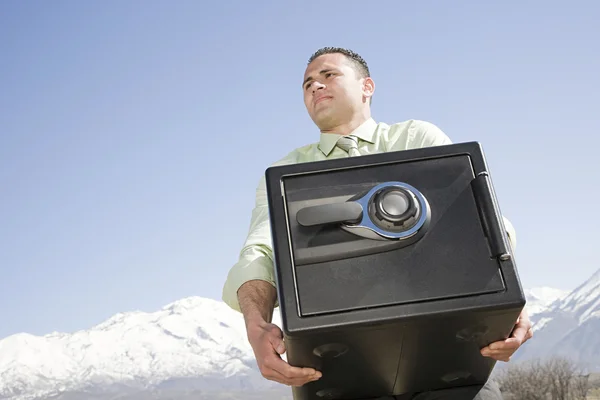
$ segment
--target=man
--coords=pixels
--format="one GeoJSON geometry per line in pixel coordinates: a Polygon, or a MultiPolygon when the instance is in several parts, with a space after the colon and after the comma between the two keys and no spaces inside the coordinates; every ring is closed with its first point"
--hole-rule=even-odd
{"type": "MultiPolygon", "coordinates": [[[[357,54],[349,50],[340,48],[322,48],[310,57],[302,84],[304,103],[309,115],[320,131],[320,141],[294,150],[273,165],[315,161],[349,156],[348,150],[336,144],[341,137],[351,134],[357,138],[359,154],[365,154],[451,144],[450,139],[439,129],[431,123],[412,120],[390,125],[375,122],[371,117],[370,103],[376,87],[365,61],[357,54]]],[[[261,372],[265,378],[288,385],[300,386],[321,377],[321,372],[310,368],[302,368],[291,366],[280,358],[285,349],[280,328],[272,323],[273,308],[278,307],[274,276],[269,217],[264,175],[260,181],[256,194],[256,204],[253,210],[248,236],[240,254],[239,261],[231,268],[223,289],[223,299],[230,307],[243,313],[248,337],[261,372]]],[[[502,342],[494,343],[482,350],[482,355],[507,362],[518,347],[532,336],[531,325],[527,314],[523,313],[517,322],[512,337],[502,342]]],[[[487,385],[478,393],[466,393],[460,397],[451,397],[474,399],[501,398],[498,388],[487,385]]],[[[509,221],[504,219],[511,243],[515,246],[515,233],[509,221]]]]}

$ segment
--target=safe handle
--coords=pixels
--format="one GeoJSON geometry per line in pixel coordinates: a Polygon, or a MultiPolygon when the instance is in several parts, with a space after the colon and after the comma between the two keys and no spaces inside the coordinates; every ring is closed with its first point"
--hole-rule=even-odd
{"type": "Polygon", "coordinates": [[[361,204],[353,201],[345,202],[306,207],[297,211],[296,219],[299,224],[306,227],[338,223],[358,223],[362,219],[363,211],[361,204]]]}

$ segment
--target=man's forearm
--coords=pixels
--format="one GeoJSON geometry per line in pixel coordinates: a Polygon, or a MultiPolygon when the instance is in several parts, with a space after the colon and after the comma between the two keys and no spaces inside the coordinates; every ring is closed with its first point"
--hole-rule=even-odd
{"type": "Polygon", "coordinates": [[[258,322],[262,320],[270,323],[272,320],[273,310],[276,302],[277,296],[276,290],[271,283],[261,280],[252,280],[243,284],[239,289],[237,293],[238,299],[246,324],[258,322]]]}

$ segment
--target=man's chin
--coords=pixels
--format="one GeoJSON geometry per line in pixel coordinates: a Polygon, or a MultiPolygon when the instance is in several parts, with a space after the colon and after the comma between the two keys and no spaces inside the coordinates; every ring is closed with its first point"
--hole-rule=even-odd
{"type": "Polygon", "coordinates": [[[315,123],[321,132],[332,132],[335,128],[339,126],[333,119],[329,119],[327,120],[323,120],[316,122],[315,123]]]}
{"type": "Polygon", "coordinates": [[[328,110],[322,109],[324,110],[319,110],[319,112],[315,113],[312,118],[315,124],[320,127],[324,125],[330,125],[334,123],[335,117],[334,112],[333,114],[332,110],[326,109],[328,110]]]}

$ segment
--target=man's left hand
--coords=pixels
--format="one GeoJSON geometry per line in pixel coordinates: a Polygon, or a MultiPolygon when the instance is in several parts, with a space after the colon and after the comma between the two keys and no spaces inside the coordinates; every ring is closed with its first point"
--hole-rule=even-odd
{"type": "Polygon", "coordinates": [[[492,343],[481,350],[481,355],[500,361],[508,362],[517,349],[533,336],[532,324],[525,309],[523,309],[509,338],[505,340],[492,343]]]}

